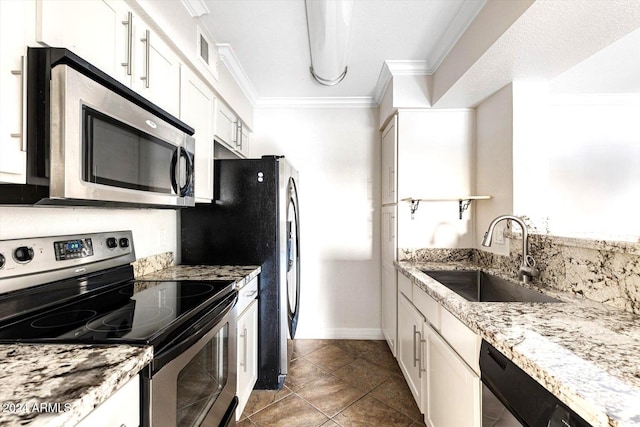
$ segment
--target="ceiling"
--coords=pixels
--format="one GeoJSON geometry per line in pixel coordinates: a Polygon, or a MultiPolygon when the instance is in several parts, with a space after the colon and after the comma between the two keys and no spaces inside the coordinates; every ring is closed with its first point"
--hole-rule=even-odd
{"type": "Polygon", "coordinates": [[[374,98],[380,73],[385,60],[414,61],[404,67],[422,74],[431,74],[437,67],[482,7],[486,0],[355,0],[351,33],[348,52],[348,74],[340,84],[330,87],[321,85],[314,80],[309,72],[310,60],[304,0],[203,0],[210,13],[201,16],[201,21],[216,42],[228,44],[249,81],[254,100],[263,101],[293,98],[374,98]]]}

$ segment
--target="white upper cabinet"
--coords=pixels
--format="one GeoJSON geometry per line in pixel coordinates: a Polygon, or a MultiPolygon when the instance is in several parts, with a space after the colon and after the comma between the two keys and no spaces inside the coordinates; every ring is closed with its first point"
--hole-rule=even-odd
{"type": "Polygon", "coordinates": [[[130,20],[129,11],[124,2],[109,0],[37,0],[37,18],[36,33],[37,41],[46,46],[67,48],[101,70],[125,84],[130,85],[130,76],[127,72],[127,63],[130,57],[131,46],[128,42],[130,20]]]}
{"type": "Polygon", "coordinates": [[[138,18],[134,23],[133,48],[134,56],[133,79],[132,88],[143,96],[175,116],[179,116],[180,94],[180,72],[181,64],[177,55],[162,40],[158,34],[154,32],[138,18]]]}
{"type": "Polygon", "coordinates": [[[396,172],[397,158],[397,116],[394,116],[383,131],[382,136],[382,204],[392,204],[397,203],[397,176],[396,172]]]}
{"type": "Polygon", "coordinates": [[[180,62],[177,55],[168,47],[156,33],[122,1],[116,0],[36,0],[37,18],[36,31],[37,41],[44,45],[67,48],[111,76],[133,89],[144,97],[177,117],[180,111],[180,62]]]}
{"type": "Polygon", "coordinates": [[[0,1],[0,73],[0,182],[9,183],[25,183],[26,177],[26,131],[25,122],[26,94],[26,80],[25,76],[26,68],[26,47],[34,35],[35,1],[0,1]]]}
{"type": "Polygon", "coordinates": [[[249,157],[250,137],[251,133],[248,129],[242,122],[238,122],[239,127],[239,140],[237,146],[237,150],[246,157],[249,157]]]}
{"type": "Polygon", "coordinates": [[[223,142],[231,148],[235,149],[237,136],[237,120],[236,116],[233,112],[227,105],[218,100],[216,108],[215,135],[218,141],[223,142]]]}
{"type": "Polygon", "coordinates": [[[197,202],[210,202],[213,198],[213,127],[215,98],[213,93],[206,84],[199,79],[190,69],[184,66],[182,76],[181,105],[180,119],[195,129],[194,137],[196,141],[195,150],[195,197],[197,202]]]}
{"type": "Polygon", "coordinates": [[[240,119],[225,103],[218,101],[216,111],[215,134],[216,140],[235,153],[240,157],[249,157],[249,151],[250,132],[240,119]]]}

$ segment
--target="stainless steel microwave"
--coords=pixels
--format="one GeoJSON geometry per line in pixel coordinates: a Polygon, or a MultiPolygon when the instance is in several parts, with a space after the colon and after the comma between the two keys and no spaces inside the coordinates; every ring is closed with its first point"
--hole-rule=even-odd
{"type": "Polygon", "coordinates": [[[29,48],[27,58],[27,186],[14,186],[22,201],[42,204],[119,205],[179,207],[194,206],[194,160],[195,142],[193,129],[66,49],[58,48],[29,48]]]}

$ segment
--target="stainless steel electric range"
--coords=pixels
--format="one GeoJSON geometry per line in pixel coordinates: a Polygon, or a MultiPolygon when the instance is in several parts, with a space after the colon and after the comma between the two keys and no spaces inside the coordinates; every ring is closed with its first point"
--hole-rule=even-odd
{"type": "Polygon", "coordinates": [[[9,240],[0,241],[0,343],[80,343],[146,345],[154,346],[154,357],[150,366],[141,373],[141,426],[235,426],[236,388],[236,308],[237,294],[232,281],[153,281],[135,280],[131,263],[135,258],[132,233],[128,231],[9,240]]]}

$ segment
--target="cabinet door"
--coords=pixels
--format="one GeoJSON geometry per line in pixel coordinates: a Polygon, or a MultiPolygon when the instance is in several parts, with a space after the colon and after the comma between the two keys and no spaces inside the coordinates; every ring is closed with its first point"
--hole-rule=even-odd
{"type": "Polygon", "coordinates": [[[128,85],[130,81],[126,65],[129,56],[127,50],[131,46],[127,44],[129,31],[128,14],[129,10],[123,1],[113,0],[37,0],[37,41],[49,46],[67,48],[111,76],[128,85]]]}
{"type": "Polygon", "coordinates": [[[255,299],[244,312],[240,316],[238,320],[238,336],[237,340],[238,344],[237,381],[237,393],[239,400],[238,408],[235,413],[237,419],[241,416],[253,388],[257,380],[257,347],[258,343],[257,336],[257,314],[258,310],[257,303],[255,299]]]}
{"type": "Polygon", "coordinates": [[[142,21],[138,18],[134,23],[134,48],[133,89],[149,100],[178,118],[180,103],[180,72],[181,64],[178,57],[167,44],[142,21]]]}
{"type": "Polygon", "coordinates": [[[229,148],[236,150],[237,132],[237,119],[234,113],[222,102],[218,101],[217,106],[215,128],[215,134],[218,140],[227,144],[229,148]]]}
{"type": "Polygon", "coordinates": [[[182,78],[181,109],[180,118],[195,129],[194,137],[196,141],[195,150],[195,197],[197,202],[210,202],[213,198],[213,125],[215,98],[213,93],[195,74],[185,67],[182,78]]]}
{"type": "Polygon", "coordinates": [[[249,157],[249,153],[250,133],[246,126],[242,125],[239,131],[240,138],[237,144],[237,148],[240,153],[246,157],[249,157]]]}
{"type": "Polygon", "coordinates": [[[396,270],[394,264],[396,256],[395,222],[396,210],[396,206],[386,206],[382,208],[381,258],[382,314],[382,330],[394,356],[396,355],[397,313],[397,291],[396,270]]]}
{"type": "Polygon", "coordinates": [[[481,386],[480,379],[434,330],[426,325],[427,339],[427,372],[427,404],[425,421],[429,427],[447,427],[451,426],[468,427],[481,427],[481,386]]]}
{"type": "Polygon", "coordinates": [[[26,183],[26,133],[24,112],[26,107],[25,72],[26,45],[33,37],[34,27],[35,1],[0,1],[0,67],[0,182],[15,183],[26,183]]]}
{"type": "Polygon", "coordinates": [[[394,116],[392,120],[383,131],[382,138],[382,204],[391,204],[397,202],[397,176],[396,172],[397,158],[397,116],[394,116]]]}
{"type": "Polygon", "coordinates": [[[398,355],[398,362],[416,402],[421,411],[424,411],[422,404],[422,381],[424,380],[425,368],[423,349],[423,325],[425,320],[404,294],[398,292],[398,347],[397,351],[398,355]]]}
{"type": "Polygon", "coordinates": [[[77,427],[105,427],[116,426],[135,427],[140,425],[140,383],[139,376],[136,376],[118,390],[110,397],[77,424],[77,427]]]}

